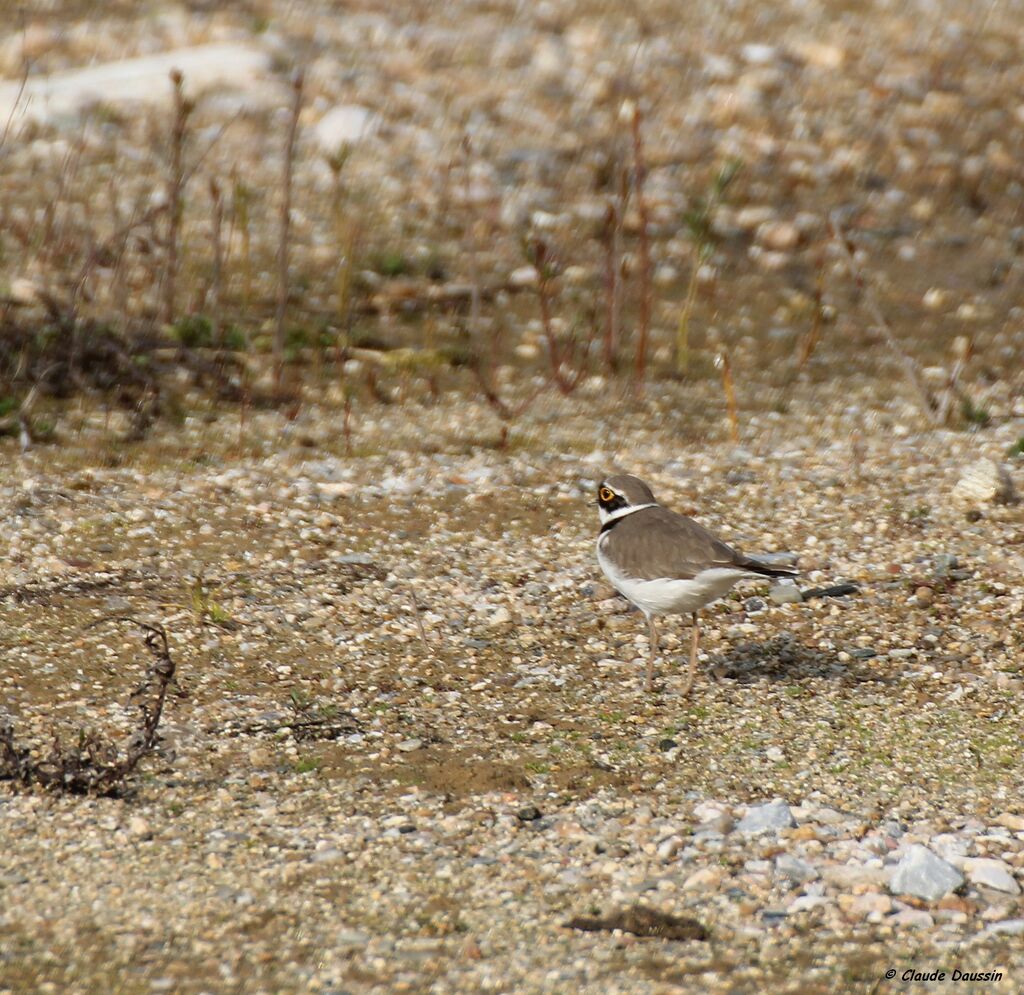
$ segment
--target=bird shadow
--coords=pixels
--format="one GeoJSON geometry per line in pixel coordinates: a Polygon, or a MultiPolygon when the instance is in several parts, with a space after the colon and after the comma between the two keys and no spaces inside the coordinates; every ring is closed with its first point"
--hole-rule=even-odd
{"type": "Polygon", "coordinates": [[[840,660],[836,651],[806,645],[791,635],[784,634],[763,642],[738,643],[723,653],[713,655],[706,660],[706,665],[719,679],[741,685],[749,685],[762,682],[779,682],[810,678],[822,678],[850,684],[871,683],[891,683],[887,676],[867,667],[861,659],[840,660]]]}

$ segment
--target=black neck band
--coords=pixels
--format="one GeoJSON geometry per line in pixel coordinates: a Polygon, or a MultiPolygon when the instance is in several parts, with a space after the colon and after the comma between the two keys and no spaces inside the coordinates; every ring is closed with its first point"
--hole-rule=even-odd
{"type": "Polygon", "coordinates": [[[599,531],[599,535],[610,531],[616,524],[624,519],[627,515],[621,515],[614,518],[611,518],[602,524],[599,531]]]}

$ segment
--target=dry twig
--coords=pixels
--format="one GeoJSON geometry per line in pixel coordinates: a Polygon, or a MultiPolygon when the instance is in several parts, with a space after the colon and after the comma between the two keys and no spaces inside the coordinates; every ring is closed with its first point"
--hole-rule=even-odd
{"type": "Polygon", "coordinates": [[[35,759],[30,748],[15,742],[13,725],[7,717],[0,717],[0,778],[13,779],[26,786],[36,784],[48,789],[71,793],[93,793],[103,795],[115,793],[144,757],[153,751],[158,739],[158,730],[168,690],[175,677],[175,664],[170,654],[167,636],[163,626],[142,621],[130,616],[99,619],[87,628],[108,622],[130,623],[142,630],[151,661],[143,681],[132,694],[132,700],[138,703],[140,720],[123,753],[113,744],[105,741],[94,731],[80,730],[75,743],[63,743],[56,732],[49,752],[43,759],[35,759]]]}

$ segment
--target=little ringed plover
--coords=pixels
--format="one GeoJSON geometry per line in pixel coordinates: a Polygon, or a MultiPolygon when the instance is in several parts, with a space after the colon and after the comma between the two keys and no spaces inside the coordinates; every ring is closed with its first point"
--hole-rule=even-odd
{"type": "Polygon", "coordinates": [[[644,613],[648,622],[650,647],[645,686],[651,688],[658,638],[655,617],[673,614],[691,614],[692,634],[688,679],[683,695],[689,694],[695,679],[699,633],[697,611],[726,594],[738,581],[759,577],[791,577],[798,572],[792,568],[773,565],[738,552],[695,521],[658,504],[648,484],[633,475],[615,475],[600,483],[597,496],[601,527],[597,543],[598,564],[614,588],[644,613]]]}

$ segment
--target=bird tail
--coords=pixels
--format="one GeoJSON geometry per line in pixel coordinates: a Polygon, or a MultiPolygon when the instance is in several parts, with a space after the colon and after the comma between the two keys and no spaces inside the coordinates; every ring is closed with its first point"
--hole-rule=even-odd
{"type": "Polygon", "coordinates": [[[738,565],[749,572],[768,577],[795,577],[799,575],[799,570],[793,566],[769,563],[749,556],[744,556],[742,560],[738,565]]]}

